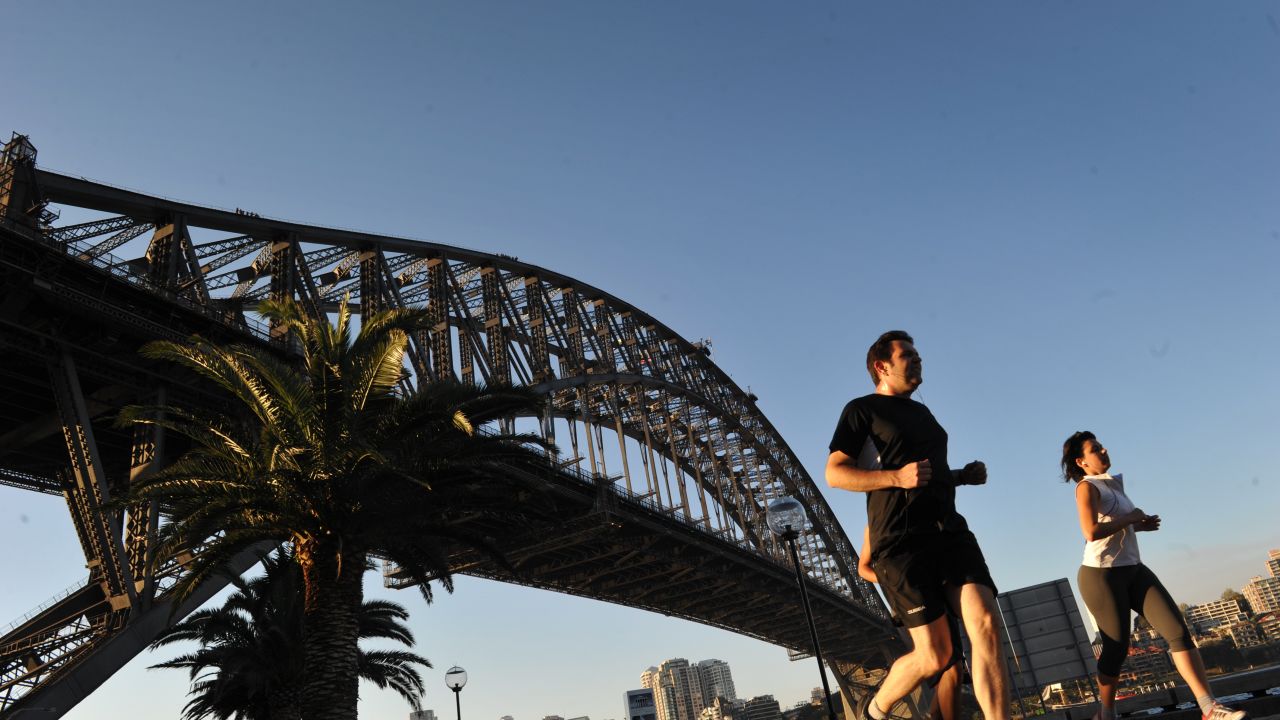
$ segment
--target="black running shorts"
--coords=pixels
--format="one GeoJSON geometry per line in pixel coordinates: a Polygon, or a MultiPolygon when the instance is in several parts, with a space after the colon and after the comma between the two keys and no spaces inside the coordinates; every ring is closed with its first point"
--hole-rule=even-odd
{"type": "Polygon", "coordinates": [[[922,626],[942,617],[949,609],[945,587],[976,583],[988,586],[995,595],[996,589],[983,555],[972,532],[945,533],[910,542],[896,548],[888,555],[876,557],[874,564],[881,588],[888,600],[893,611],[907,628],[922,626]]]}

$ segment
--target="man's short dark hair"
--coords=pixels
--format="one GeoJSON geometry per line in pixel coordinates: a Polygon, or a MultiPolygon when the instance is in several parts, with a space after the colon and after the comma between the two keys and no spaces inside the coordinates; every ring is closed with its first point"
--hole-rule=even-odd
{"type": "Polygon", "coordinates": [[[884,333],[871,345],[867,353],[866,366],[874,385],[878,385],[879,379],[873,364],[878,361],[888,361],[892,357],[894,341],[901,341],[914,344],[914,340],[907,332],[900,330],[892,330],[884,333]]]}

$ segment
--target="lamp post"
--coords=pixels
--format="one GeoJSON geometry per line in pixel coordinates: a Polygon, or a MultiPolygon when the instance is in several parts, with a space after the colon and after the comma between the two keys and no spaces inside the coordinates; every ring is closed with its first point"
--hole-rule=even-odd
{"type": "Polygon", "coordinates": [[[460,701],[460,692],[467,682],[468,677],[466,671],[462,668],[458,666],[453,666],[445,673],[445,684],[454,692],[457,711],[457,720],[461,720],[460,701]]]}
{"type": "Polygon", "coordinates": [[[792,559],[813,646],[814,654],[817,661],[829,714],[829,720],[835,720],[836,714],[824,668],[818,637],[813,619],[810,603],[801,563],[795,541],[805,526],[806,517],[802,503],[791,497],[781,497],[768,502],[766,514],[767,524],[772,532],[787,543],[792,559]]]}

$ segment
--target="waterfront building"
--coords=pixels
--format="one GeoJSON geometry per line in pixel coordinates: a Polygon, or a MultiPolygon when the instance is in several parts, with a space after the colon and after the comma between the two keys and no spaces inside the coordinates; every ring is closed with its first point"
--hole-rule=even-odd
{"type": "Polygon", "coordinates": [[[781,720],[782,715],[779,703],[772,695],[761,695],[746,701],[744,708],[745,720],[781,720]]]}
{"type": "Polygon", "coordinates": [[[1260,632],[1264,637],[1266,642],[1280,642],[1280,611],[1272,611],[1256,617],[1255,622],[1260,632]]]}
{"type": "Polygon", "coordinates": [[[742,701],[728,699],[717,695],[703,710],[698,720],[740,720],[743,716],[742,709],[743,705],[742,701]]]}
{"type": "Polygon", "coordinates": [[[1256,613],[1262,613],[1280,610],[1280,576],[1274,576],[1266,578],[1255,576],[1241,590],[1252,611],[1256,613]]]}
{"type": "Polygon", "coordinates": [[[1237,648],[1245,648],[1263,644],[1264,641],[1253,622],[1246,620],[1226,625],[1220,626],[1215,630],[1219,635],[1230,639],[1237,648]]]}
{"type": "Polygon", "coordinates": [[[1189,606],[1187,610],[1187,619],[1194,627],[1195,633],[1202,634],[1221,625],[1227,625],[1242,621],[1249,620],[1249,611],[1245,603],[1237,599],[1227,599],[1189,606]]]}
{"type": "Polygon", "coordinates": [[[1120,682],[1127,687],[1151,684],[1161,680],[1168,674],[1174,670],[1169,654],[1164,650],[1156,646],[1131,646],[1120,677],[1120,682]]]}
{"type": "Polygon", "coordinates": [[[659,667],[646,670],[641,676],[642,684],[653,691],[657,713],[657,720],[699,720],[702,711],[705,706],[700,675],[697,667],[692,665],[684,658],[675,658],[663,662],[659,667]]]}
{"type": "Polygon", "coordinates": [[[697,668],[701,685],[704,707],[710,705],[715,698],[722,697],[730,701],[736,700],[737,696],[729,664],[717,659],[710,659],[697,662],[697,668]]]}
{"type": "Polygon", "coordinates": [[[641,683],[641,687],[647,689],[653,689],[657,687],[658,682],[657,678],[659,673],[658,668],[651,666],[643,672],[640,677],[641,683]]]}
{"type": "Polygon", "coordinates": [[[1144,622],[1140,626],[1136,622],[1131,633],[1130,642],[1130,647],[1157,648],[1164,652],[1169,652],[1169,647],[1168,642],[1155,629],[1155,628],[1144,622]]]}
{"type": "Polygon", "coordinates": [[[624,696],[624,720],[657,720],[657,710],[655,702],[654,690],[647,688],[627,691],[624,696]]]}

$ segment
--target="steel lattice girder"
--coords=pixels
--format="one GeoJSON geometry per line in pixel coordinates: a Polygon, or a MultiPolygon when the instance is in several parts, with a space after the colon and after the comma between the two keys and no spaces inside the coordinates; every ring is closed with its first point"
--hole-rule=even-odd
{"type": "MultiPolygon", "coordinates": [[[[481,380],[490,381],[506,378],[532,385],[536,374],[550,379],[538,384],[556,397],[557,412],[565,417],[619,419],[623,434],[639,440],[645,435],[636,408],[609,407],[610,394],[643,383],[669,390],[644,396],[664,403],[648,413],[650,436],[674,451],[676,464],[699,482],[756,544],[769,544],[761,511],[768,498],[792,494],[804,504],[821,542],[805,555],[824,554],[836,571],[836,581],[821,575],[815,578],[854,598],[867,591],[856,575],[855,550],[799,461],[746,394],[712,363],[705,353],[641,311],[600,290],[515,259],[436,244],[299,225],[177,203],[38,170],[41,190],[53,202],[127,216],[182,218],[183,227],[237,233],[232,239],[193,245],[192,267],[217,265],[225,253],[243,251],[242,238],[295,238],[305,252],[301,266],[315,279],[331,266],[335,275],[351,277],[342,287],[356,303],[367,289],[394,287],[402,302],[438,301],[447,309],[445,321],[481,380]],[[448,281],[442,298],[431,294],[429,261],[440,260],[448,281]],[[576,401],[554,390],[572,385],[603,389],[600,394],[578,393],[576,401]],[[715,469],[717,459],[732,458],[736,467],[715,469]],[[654,422],[663,413],[677,424],[654,422]],[[545,360],[540,342],[545,330],[547,339],[545,360]],[[377,272],[376,282],[357,279],[377,272]]],[[[271,269],[259,266],[247,295],[253,297],[272,285],[271,269]]],[[[333,296],[312,286],[315,297],[333,296]]],[[[215,277],[206,279],[211,290],[219,286],[215,277]]],[[[414,366],[432,367],[429,356],[414,366]]],[[[417,350],[429,355],[426,343],[417,350]]]]}

